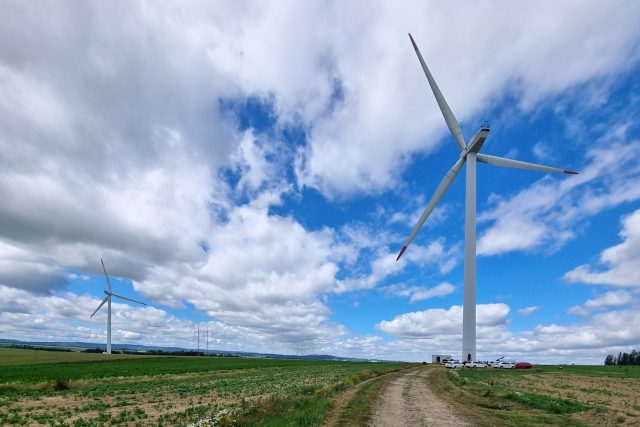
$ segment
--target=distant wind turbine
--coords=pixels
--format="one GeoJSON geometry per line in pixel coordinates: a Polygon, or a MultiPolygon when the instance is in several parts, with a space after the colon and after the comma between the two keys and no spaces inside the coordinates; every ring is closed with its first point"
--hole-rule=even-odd
{"type": "Polygon", "coordinates": [[[101,261],[106,280],[107,288],[103,291],[107,296],[105,297],[97,308],[90,317],[91,319],[106,302],[108,303],[107,310],[108,311],[107,318],[107,348],[105,354],[111,354],[111,301],[112,297],[116,297],[121,299],[130,301],[144,305],[148,305],[144,303],[121,295],[113,293],[109,277],[105,267],[102,258],[101,261]]]}
{"type": "Polygon", "coordinates": [[[458,174],[464,163],[467,165],[466,176],[465,223],[464,254],[464,289],[463,322],[462,360],[476,361],[476,161],[497,166],[570,174],[578,174],[573,171],[540,165],[478,153],[489,133],[489,127],[483,124],[467,145],[464,141],[464,137],[460,126],[444,98],[428,68],[411,34],[408,34],[447,125],[460,151],[460,157],[442,180],[417,223],[399,253],[397,259],[398,261],[421,228],[426,220],[458,174]]]}

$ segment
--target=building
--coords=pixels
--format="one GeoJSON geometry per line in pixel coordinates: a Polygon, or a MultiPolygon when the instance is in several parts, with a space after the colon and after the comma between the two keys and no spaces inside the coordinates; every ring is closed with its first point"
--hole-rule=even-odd
{"type": "Polygon", "coordinates": [[[452,355],[436,354],[438,355],[432,355],[432,363],[441,363],[446,360],[450,360],[452,359],[452,355]]]}

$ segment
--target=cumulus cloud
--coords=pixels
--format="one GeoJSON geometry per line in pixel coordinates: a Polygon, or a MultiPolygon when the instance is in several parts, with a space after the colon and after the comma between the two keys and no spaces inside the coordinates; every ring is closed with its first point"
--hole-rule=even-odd
{"type": "Polygon", "coordinates": [[[632,301],[633,295],[626,291],[621,290],[617,291],[610,291],[597,298],[588,300],[583,304],[570,307],[567,311],[570,314],[574,314],[585,317],[590,315],[593,311],[600,310],[604,310],[614,308],[619,308],[626,305],[632,301]]]}
{"type": "MultiPolygon", "coordinates": [[[[564,280],[571,282],[627,287],[640,287],[640,275],[638,271],[638,261],[640,257],[640,209],[622,219],[622,229],[620,236],[623,242],[602,251],[600,255],[597,266],[584,264],[575,268],[564,275],[564,280]]],[[[623,295],[610,293],[607,295],[623,295]]]]}
{"type": "MultiPolygon", "coordinates": [[[[392,253],[387,246],[379,244],[370,261],[368,274],[353,274],[347,279],[338,281],[338,292],[361,289],[371,289],[382,283],[384,279],[399,273],[409,265],[414,264],[424,268],[437,267],[441,274],[446,274],[454,268],[459,259],[459,248],[456,244],[447,248],[444,238],[439,238],[425,245],[412,244],[411,248],[400,261],[396,261],[397,253],[392,253]]],[[[395,241],[390,239],[385,242],[395,241]]]]}
{"type": "Polygon", "coordinates": [[[550,355],[549,359],[571,361],[578,363],[602,363],[606,354],[635,346],[640,342],[640,334],[634,324],[640,320],[637,308],[632,309],[607,311],[595,314],[584,323],[576,323],[565,326],[553,324],[549,325],[538,325],[531,331],[527,331],[516,334],[504,344],[523,353],[543,358],[546,351],[550,355]]]}
{"type": "MultiPolygon", "coordinates": [[[[460,336],[462,332],[462,306],[453,306],[448,309],[431,309],[399,315],[392,320],[379,322],[376,326],[379,330],[391,335],[408,338],[421,338],[442,335],[450,336],[455,335],[460,336]]],[[[507,317],[510,310],[508,305],[501,303],[495,304],[478,304],[476,308],[477,318],[478,336],[493,329],[506,327],[507,317]]]]}
{"type": "MultiPolygon", "coordinates": [[[[21,290],[0,285],[0,291],[4,297],[0,303],[0,322],[3,326],[3,334],[19,339],[62,340],[97,342],[104,342],[106,338],[106,309],[102,309],[90,320],[90,315],[100,303],[99,299],[67,292],[60,296],[53,295],[43,296],[21,290]]],[[[193,325],[190,321],[179,319],[158,308],[151,307],[131,306],[114,300],[112,304],[112,332],[114,341],[120,343],[139,343],[153,345],[181,345],[192,349],[193,325]]]]}
{"type": "MultiPolygon", "coordinates": [[[[218,117],[217,99],[238,92],[214,67],[196,35],[204,23],[194,14],[189,33],[181,31],[178,21],[163,20],[162,14],[139,4],[110,7],[90,2],[80,7],[10,3],[3,5],[0,48],[0,152],[0,199],[0,220],[4,244],[13,252],[27,252],[32,261],[97,273],[99,256],[112,259],[115,273],[137,278],[145,276],[145,267],[171,259],[196,260],[201,256],[198,243],[208,226],[213,167],[224,163],[236,140],[218,117]],[[25,27],[30,29],[28,38],[23,37],[25,27]]],[[[18,286],[16,280],[4,283],[18,286]]]]}
{"type": "Polygon", "coordinates": [[[353,9],[341,7],[339,16],[333,16],[338,25],[357,8],[358,19],[350,19],[350,29],[341,34],[341,42],[332,52],[337,76],[342,96],[331,111],[311,121],[310,144],[301,151],[297,170],[300,183],[318,188],[329,196],[374,190],[393,184],[412,151],[432,151],[446,132],[441,115],[431,97],[421,69],[406,37],[406,29],[414,29],[414,36],[421,47],[443,92],[461,122],[468,120],[487,108],[488,102],[506,91],[517,92],[523,108],[529,108],[543,97],[596,77],[606,75],[613,63],[625,67],[636,59],[638,54],[633,48],[637,40],[631,19],[617,7],[611,7],[566,3],[553,9],[554,20],[549,20],[549,9],[536,3],[508,7],[466,4],[464,15],[437,3],[399,5],[380,4],[365,9],[364,16],[361,6],[352,5],[353,9]],[[372,49],[352,49],[361,40],[371,40],[372,49]],[[454,33],[447,30],[452,15],[460,25],[454,33]],[[473,29],[477,22],[484,22],[481,39],[473,29]],[[571,23],[570,27],[554,25],[555,19],[571,23]],[[606,16],[610,22],[604,25],[596,16],[606,16]],[[455,65],[450,60],[450,52],[457,52],[455,65]],[[623,26],[604,31],[603,25],[623,26]],[[358,152],[367,152],[372,156],[360,157],[358,152]],[[440,34],[449,34],[446,40],[440,40],[440,34]],[[432,24],[427,28],[420,24],[427,21],[432,24]],[[603,32],[594,35],[593,26],[603,32]],[[366,69],[366,80],[359,70],[366,69]],[[404,108],[388,108],[398,104],[404,108]],[[443,19],[431,19],[437,15],[443,19]]]}
{"type": "MultiPolygon", "coordinates": [[[[87,2],[77,5],[12,2],[0,6],[0,287],[8,299],[0,316],[3,331],[14,336],[53,337],[63,329],[71,338],[96,339],[104,334],[99,323],[86,325],[86,313],[98,305],[96,299],[64,291],[73,274],[101,274],[99,259],[104,258],[111,273],[132,280],[137,291],[155,304],[173,308],[192,307],[214,318],[209,325],[222,337],[242,336],[237,345],[270,348],[293,343],[313,343],[319,348],[374,347],[380,338],[353,339],[343,325],[332,322],[325,295],[375,287],[411,264],[450,273],[459,259],[459,247],[442,239],[412,247],[400,263],[394,261],[387,234],[364,232],[360,226],[308,227],[290,213],[275,212],[285,196],[297,197],[299,189],[312,186],[329,199],[376,193],[392,187],[413,155],[433,152],[446,132],[405,33],[412,27],[447,98],[463,124],[504,94],[515,95],[521,108],[533,108],[542,98],[595,78],[619,72],[637,60],[634,1],[624,5],[563,3],[550,12],[537,3],[499,8],[469,5],[466,14],[439,3],[399,5],[331,2],[295,3],[164,4],[87,2]],[[249,99],[263,100],[272,114],[271,134],[244,127],[224,105],[249,99]],[[278,133],[293,127],[302,133],[300,141],[285,147],[278,133]],[[440,39],[453,16],[462,24],[452,37],[440,39]],[[549,16],[572,24],[556,26],[549,16]],[[460,60],[452,64],[451,52],[460,60]]],[[[174,344],[187,343],[194,325],[157,308],[136,308],[115,304],[114,331],[116,339],[174,344]]],[[[629,179],[626,192],[585,195],[584,202],[594,210],[612,200],[630,200],[636,184],[629,179]]],[[[411,344],[389,344],[403,355],[415,350],[411,344]]],[[[411,293],[415,301],[448,288],[411,293]]],[[[534,245],[543,233],[528,238],[534,245]]]]}
{"type": "MultiPolygon", "coordinates": [[[[640,319],[637,304],[624,309],[622,305],[609,305],[613,310],[607,310],[605,300],[614,301],[611,296],[588,304],[604,309],[580,323],[560,324],[539,324],[529,330],[512,331],[508,329],[510,308],[505,304],[478,304],[477,309],[477,336],[478,358],[488,360],[500,356],[540,363],[570,363],[601,364],[605,356],[611,352],[626,351],[640,342],[640,331],[635,326],[640,319]]],[[[422,311],[402,314],[389,321],[383,321],[375,325],[378,329],[397,338],[395,342],[389,343],[384,347],[388,350],[407,355],[413,360],[424,359],[424,352],[457,354],[460,350],[462,326],[462,306],[453,306],[448,309],[429,309],[422,311]]]]}

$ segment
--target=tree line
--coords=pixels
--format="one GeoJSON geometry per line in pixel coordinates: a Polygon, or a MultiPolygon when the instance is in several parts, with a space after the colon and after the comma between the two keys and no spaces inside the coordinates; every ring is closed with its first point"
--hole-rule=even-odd
{"type": "Polygon", "coordinates": [[[617,356],[610,354],[606,356],[604,363],[606,365],[640,365],[640,353],[634,349],[629,353],[624,352],[619,352],[617,356]]]}

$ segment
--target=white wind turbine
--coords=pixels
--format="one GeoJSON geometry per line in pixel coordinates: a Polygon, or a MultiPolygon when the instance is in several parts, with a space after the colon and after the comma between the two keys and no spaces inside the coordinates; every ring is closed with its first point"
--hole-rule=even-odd
{"type": "Polygon", "coordinates": [[[104,290],[104,292],[107,296],[105,297],[97,308],[90,317],[91,319],[106,302],[108,303],[107,310],[107,348],[105,354],[111,354],[111,301],[112,297],[116,297],[121,299],[130,301],[138,303],[144,305],[148,305],[144,303],[121,295],[113,293],[109,277],[103,262],[101,258],[101,262],[106,279],[107,289],[104,290]]]}
{"type": "Polygon", "coordinates": [[[408,34],[447,125],[460,151],[460,157],[442,180],[417,223],[399,253],[398,261],[419,231],[426,220],[458,174],[464,163],[467,165],[466,176],[465,223],[464,254],[464,290],[462,360],[476,360],[476,185],[476,161],[492,165],[549,172],[554,172],[568,174],[577,174],[577,172],[478,153],[488,135],[489,131],[488,126],[482,126],[466,145],[463,134],[459,124],[445,100],[427,66],[412,36],[408,34]]]}

